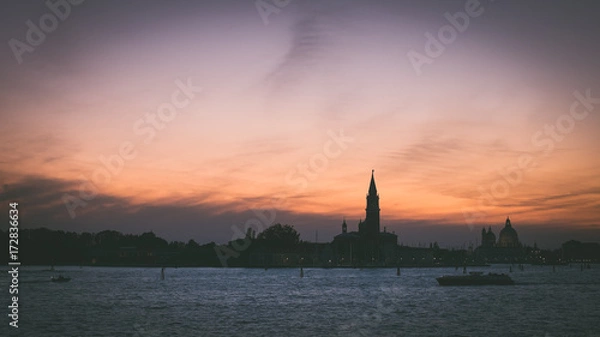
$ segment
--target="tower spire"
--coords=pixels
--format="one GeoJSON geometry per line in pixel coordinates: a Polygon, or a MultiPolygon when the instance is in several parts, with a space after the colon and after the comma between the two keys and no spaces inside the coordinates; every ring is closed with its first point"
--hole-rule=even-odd
{"type": "Polygon", "coordinates": [[[365,222],[363,225],[363,232],[371,234],[376,234],[380,232],[380,218],[379,197],[376,186],[374,178],[374,170],[372,170],[372,174],[368,193],[366,199],[366,215],[365,222]]]}
{"type": "Polygon", "coordinates": [[[374,178],[374,168],[372,171],[372,176],[371,178],[369,190],[368,194],[372,196],[376,196],[377,194],[377,190],[374,178]]]}

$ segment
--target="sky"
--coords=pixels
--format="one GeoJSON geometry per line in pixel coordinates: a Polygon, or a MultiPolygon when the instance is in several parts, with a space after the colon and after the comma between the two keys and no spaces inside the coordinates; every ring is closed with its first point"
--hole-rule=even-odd
{"type": "Polygon", "coordinates": [[[600,241],[600,51],[598,5],[593,1],[319,1],[304,0],[212,1],[80,1],[9,1],[0,15],[0,36],[5,43],[0,55],[0,202],[19,201],[22,229],[43,227],[80,232],[112,229],[127,233],[153,232],[170,240],[226,243],[250,225],[259,231],[271,222],[293,224],[303,240],[325,242],[340,232],[344,217],[352,231],[365,215],[365,198],[373,169],[380,197],[382,227],[397,234],[402,244],[417,245],[436,241],[443,247],[463,247],[477,244],[484,225],[498,233],[508,215],[524,244],[555,248],[567,240],[600,241]]]}

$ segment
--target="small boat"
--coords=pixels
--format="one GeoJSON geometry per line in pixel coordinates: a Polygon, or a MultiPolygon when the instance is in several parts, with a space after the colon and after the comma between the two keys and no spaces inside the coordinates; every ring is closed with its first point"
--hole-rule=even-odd
{"type": "Polygon", "coordinates": [[[506,274],[489,273],[490,274],[484,276],[482,272],[470,272],[469,275],[448,275],[436,278],[440,286],[459,286],[482,285],[514,285],[514,281],[506,274]]]}
{"type": "Polygon", "coordinates": [[[67,282],[71,280],[72,279],[68,277],[64,277],[61,275],[57,277],[51,277],[51,281],[54,282],[67,282]]]}

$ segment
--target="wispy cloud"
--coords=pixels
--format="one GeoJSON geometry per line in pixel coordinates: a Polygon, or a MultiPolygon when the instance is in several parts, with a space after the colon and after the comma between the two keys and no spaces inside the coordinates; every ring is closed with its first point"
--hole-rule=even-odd
{"type": "Polygon", "coordinates": [[[265,79],[275,94],[286,90],[293,89],[305,79],[317,76],[322,76],[329,71],[323,62],[334,55],[336,40],[340,37],[336,34],[341,31],[342,21],[331,11],[327,12],[319,11],[311,11],[302,15],[290,28],[290,44],[287,51],[273,70],[269,73],[265,79]]]}

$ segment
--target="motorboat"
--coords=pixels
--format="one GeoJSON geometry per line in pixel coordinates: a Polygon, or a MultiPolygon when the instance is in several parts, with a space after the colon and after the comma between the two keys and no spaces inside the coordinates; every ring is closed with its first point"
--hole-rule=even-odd
{"type": "Polygon", "coordinates": [[[54,282],[67,282],[71,280],[71,278],[67,277],[62,277],[64,276],[60,275],[57,277],[51,277],[51,281],[54,282]]]}
{"type": "Polygon", "coordinates": [[[490,273],[484,276],[483,272],[471,272],[467,275],[447,275],[440,277],[436,278],[440,286],[459,286],[482,285],[514,285],[514,281],[508,275],[504,274],[490,273]]]}

